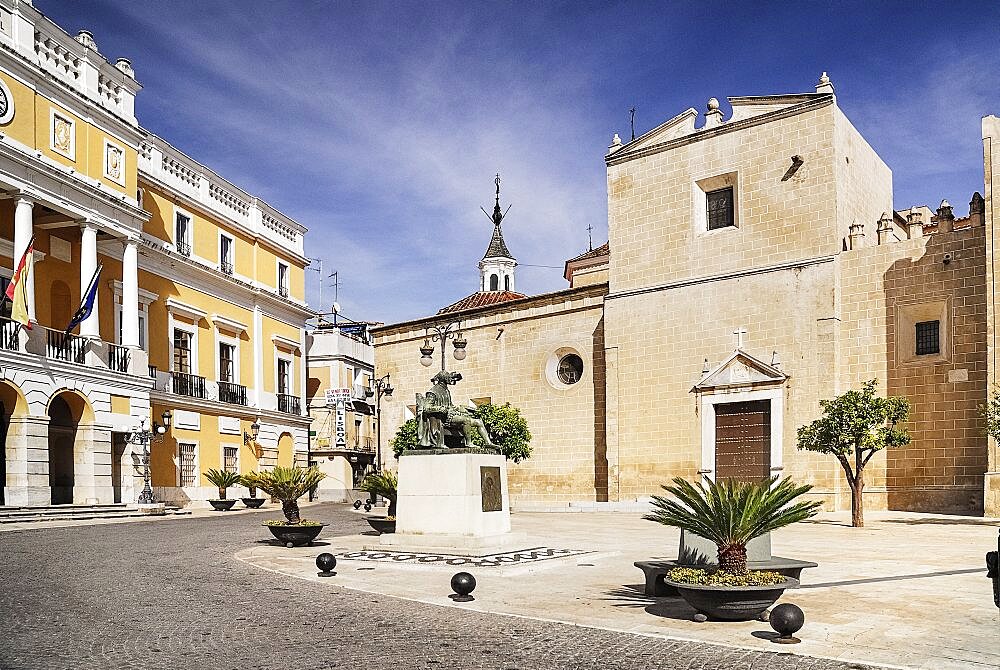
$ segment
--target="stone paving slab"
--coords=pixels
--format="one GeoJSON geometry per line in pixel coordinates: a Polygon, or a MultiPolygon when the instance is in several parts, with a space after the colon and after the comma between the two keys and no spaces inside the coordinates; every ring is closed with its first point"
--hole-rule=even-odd
{"type": "MultiPolygon", "coordinates": [[[[781,602],[793,602],[805,610],[807,623],[799,635],[804,643],[781,651],[843,661],[932,670],[1000,668],[1000,612],[993,606],[991,585],[985,576],[984,553],[996,546],[998,520],[902,513],[869,513],[868,528],[851,529],[844,514],[827,514],[772,535],[774,553],[820,563],[818,568],[804,571],[802,588],[787,591],[781,602]]],[[[238,553],[237,558],[266,569],[308,580],[360,590],[441,605],[676,639],[726,644],[749,649],[774,651],[769,626],[759,622],[692,622],[693,610],[679,599],[645,597],[641,572],[631,564],[634,560],[674,558],[677,550],[678,532],[624,513],[520,514],[512,516],[514,530],[526,532],[531,546],[586,547],[596,554],[518,575],[495,575],[487,569],[471,570],[478,580],[475,602],[460,604],[450,602],[448,582],[455,568],[445,566],[417,574],[389,564],[359,567],[357,562],[341,561],[335,579],[319,579],[313,560],[320,551],[353,552],[372,539],[367,534],[333,538],[328,548],[303,548],[297,555],[279,547],[261,546],[238,553]]]]}

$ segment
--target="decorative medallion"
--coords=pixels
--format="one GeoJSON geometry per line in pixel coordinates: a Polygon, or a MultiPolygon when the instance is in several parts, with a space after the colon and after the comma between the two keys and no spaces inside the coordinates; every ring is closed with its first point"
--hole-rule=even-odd
{"type": "Polygon", "coordinates": [[[70,158],[74,158],[73,125],[72,121],[58,114],[53,112],[52,117],[52,149],[70,158]]]}
{"type": "Polygon", "coordinates": [[[502,511],[502,494],[500,472],[499,466],[480,466],[481,482],[482,512],[502,511]]]}
{"type": "Polygon", "coordinates": [[[12,121],[15,113],[15,109],[13,97],[9,89],[4,82],[0,79],[0,125],[6,125],[12,121]]]}
{"type": "Polygon", "coordinates": [[[123,183],[124,179],[124,151],[119,147],[107,142],[105,144],[105,176],[118,183],[123,183]]]}

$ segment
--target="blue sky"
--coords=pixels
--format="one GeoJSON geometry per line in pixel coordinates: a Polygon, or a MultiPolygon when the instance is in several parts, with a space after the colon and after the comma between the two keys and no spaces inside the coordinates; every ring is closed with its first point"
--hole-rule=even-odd
{"type": "MultiPolygon", "coordinates": [[[[593,225],[595,245],[607,239],[606,175],[603,156],[614,132],[628,138],[628,109],[635,105],[637,135],[691,106],[702,111],[707,98],[811,91],[821,71],[829,71],[842,109],[893,170],[896,209],[948,199],[963,216],[972,192],[983,188],[980,117],[1000,110],[1000,3],[916,2],[633,3],[319,2],[176,0],[169,2],[36,0],[35,5],[71,33],[89,28],[105,57],[129,57],[144,88],[137,99],[137,115],[144,126],[309,227],[307,254],[324,260],[325,275],[338,270],[341,310],[352,318],[392,322],[427,315],[476,289],[479,261],[489,241],[491,225],[478,207],[492,208],[494,173],[503,176],[502,204],[513,203],[503,233],[518,262],[518,289],[530,294],[562,288],[561,263],[587,249],[587,226],[593,225]]],[[[319,308],[319,272],[306,272],[310,304],[319,308]]],[[[326,287],[323,303],[332,302],[332,288],[326,287]]]]}

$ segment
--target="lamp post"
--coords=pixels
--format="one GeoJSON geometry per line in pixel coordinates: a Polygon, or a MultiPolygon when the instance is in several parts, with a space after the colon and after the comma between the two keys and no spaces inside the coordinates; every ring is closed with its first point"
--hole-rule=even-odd
{"type": "Polygon", "coordinates": [[[138,504],[145,505],[155,504],[155,501],[150,483],[150,446],[153,441],[161,441],[170,425],[172,413],[169,409],[161,414],[162,425],[153,422],[151,431],[146,428],[148,419],[144,417],[141,422],[139,429],[128,434],[126,438],[126,442],[133,445],[142,446],[143,450],[142,456],[144,487],[137,500],[138,504]]]}
{"type": "Polygon", "coordinates": [[[374,381],[372,385],[365,393],[369,397],[375,394],[376,402],[376,456],[375,469],[377,473],[381,468],[381,415],[380,402],[383,397],[390,398],[394,390],[390,383],[390,374],[387,373],[380,378],[374,381]]]}
{"type": "Polygon", "coordinates": [[[454,353],[455,359],[460,361],[465,359],[467,353],[466,348],[468,343],[461,334],[461,321],[453,321],[443,324],[435,324],[425,330],[425,338],[423,344],[420,348],[422,365],[429,368],[433,363],[433,355],[435,346],[431,343],[441,341],[441,371],[446,370],[446,343],[448,339],[453,339],[454,353]]]}
{"type": "Polygon", "coordinates": [[[255,445],[258,438],[260,427],[260,423],[256,420],[250,425],[251,432],[249,433],[244,432],[244,444],[248,446],[255,445]]]}

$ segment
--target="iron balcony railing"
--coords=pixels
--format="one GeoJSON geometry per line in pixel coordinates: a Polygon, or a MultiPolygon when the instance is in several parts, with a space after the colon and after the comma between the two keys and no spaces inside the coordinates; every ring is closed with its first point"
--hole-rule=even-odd
{"type": "Polygon", "coordinates": [[[281,297],[285,298],[289,298],[289,289],[287,285],[283,285],[278,287],[278,292],[281,297]]]}
{"type": "Polygon", "coordinates": [[[12,351],[18,351],[20,344],[20,324],[9,319],[0,317],[0,349],[12,351]]]}
{"type": "Polygon", "coordinates": [[[234,271],[232,262],[224,261],[220,261],[219,267],[221,272],[228,275],[233,275],[234,271]]]}
{"type": "Polygon", "coordinates": [[[178,241],[176,244],[176,249],[179,254],[186,256],[191,256],[191,247],[190,243],[183,241],[178,241]]]}
{"type": "Polygon", "coordinates": [[[187,373],[171,371],[172,383],[171,389],[173,393],[202,399],[206,398],[206,381],[204,377],[187,373]]]}
{"type": "Polygon", "coordinates": [[[221,402],[243,406],[247,406],[247,388],[243,385],[230,382],[218,381],[218,397],[221,402]]]}
{"type": "Polygon", "coordinates": [[[299,397],[292,395],[277,393],[278,411],[297,415],[301,414],[299,397]]]}
{"type": "Polygon", "coordinates": [[[130,356],[130,352],[128,348],[123,346],[108,343],[108,367],[113,371],[124,373],[129,372],[130,356]]]}
{"type": "Polygon", "coordinates": [[[51,329],[46,329],[46,357],[53,359],[79,364],[84,364],[86,359],[87,339],[78,336],[51,329]]]}
{"type": "Polygon", "coordinates": [[[158,370],[157,366],[153,365],[148,365],[148,375],[150,378],[155,380],[157,377],[158,370]]]}

